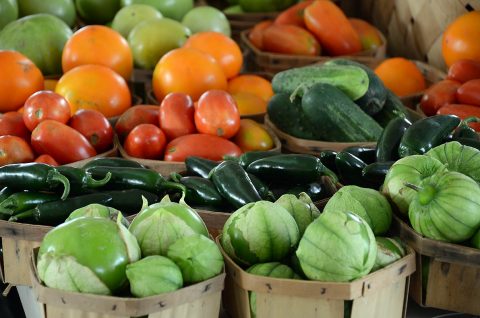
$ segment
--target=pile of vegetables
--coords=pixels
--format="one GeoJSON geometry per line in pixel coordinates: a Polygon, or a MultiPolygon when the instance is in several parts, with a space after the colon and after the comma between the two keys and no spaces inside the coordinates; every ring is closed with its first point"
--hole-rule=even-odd
{"type": "Polygon", "coordinates": [[[48,232],[41,244],[38,254],[37,267],[39,277],[46,286],[67,291],[84,293],[108,295],[125,295],[129,285],[131,294],[136,297],[145,297],[173,291],[183,287],[203,281],[220,274],[223,268],[223,258],[215,242],[208,238],[207,228],[196,212],[185,204],[170,202],[167,195],[161,202],[145,207],[130,225],[119,213],[116,221],[112,220],[111,216],[91,211],[105,210],[109,208],[101,205],[86,206],[75,211],[67,221],[48,232]]]}
{"type": "Polygon", "coordinates": [[[393,119],[400,117],[405,118],[410,116],[399,99],[385,87],[376,74],[369,68],[356,62],[344,59],[335,59],[320,65],[314,65],[286,70],[275,75],[272,81],[272,86],[275,93],[268,105],[267,110],[270,121],[280,130],[294,137],[305,139],[335,142],[353,142],[376,141],[382,133],[384,127],[393,119]]]}

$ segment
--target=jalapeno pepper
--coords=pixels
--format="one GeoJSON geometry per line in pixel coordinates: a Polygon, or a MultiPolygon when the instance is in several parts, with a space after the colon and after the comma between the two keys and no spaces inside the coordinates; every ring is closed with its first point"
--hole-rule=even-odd
{"type": "Polygon", "coordinates": [[[219,162],[199,157],[194,156],[190,156],[185,159],[185,163],[187,172],[190,175],[201,176],[199,177],[207,178],[212,169],[216,167],[219,163],[219,162]]]}
{"type": "Polygon", "coordinates": [[[0,218],[3,219],[10,217],[12,215],[31,209],[35,208],[37,205],[52,201],[55,201],[60,199],[59,195],[48,193],[43,193],[27,191],[18,192],[11,195],[6,199],[0,203],[0,218]]]}
{"type": "Polygon", "coordinates": [[[89,189],[93,189],[101,187],[105,185],[109,181],[111,177],[111,173],[107,173],[102,179],[97,180],[92,177],[90,173],[88,173],[83,169],[67,166],[59,166],[55,168],[70,181],[70,189],[71,193],[78,194],[88,192],[89,189]]]}
{"type": "Polygon", "coordinates": [[[375,152],[376,154],[376,148],[374,147],[356,146],[352,146],[344,149],[343,151],[350,153],[355,156],[359,158],[367,164],[368,164],[372,163],[376,161],[375,152]]]}
{"type": "Polygon", "coordinates": [[[93,159],[84,165],[82,168],[85,169],[92,167],[104,166],[111,167],[123,167],[142,168],[146,168],[145,166],[135,161],[122,158],[112,157],[99,157],[101,158],[97,158],[93,159]]]}
{"type": "Polygon", "coordinates": [[[310,197],[312,201],[318,201],[326,198],[330,196],[332,194],[328,192],[327,188],[323,182],[314,182],[309,184],[299,185],[295,186],[287,190],[285,193],[293,194],[298,197],[300,193],[304,192],[305,193],[310,197]]]}
{"type": "Polygon", "coordinates": [[[187,204],[195,206],[218,208],[224,206],[225,206],[226,202],[220,194],[214,184],[208,179],[196,176],[192,176],[184,177],[177,173],[172,173],[171,178],[173,181],[178,182],[185,186],[185,200],[187,204]]]}
{"type": "Polygon", "coordinates": [[[127,189],[123,190],[119,190],[100,192],[108,195],[113,199],[106,205],[121,211],[125,215],[129,215],[139,213],[143,205],[142,195],[146,199],[149,205],[159,202],[159,196],[151,192],[146,191],[138,189],[127,189]]]}
{"type": "Polygon", "coordinates": [[[455,138],[455,142],[456,141],[463,145],[472,147],[477,149],[480,150],[480,140],[477,140],[469,138],[455,138]]]}
{"type": "Polygon", "coordinates": [[[335,173],[337,173],[336,167],[335,164],[335,158],[337,154],[337,152],[330,150],[325,150],[320,153],[320,159],[323,164],[324,165],[329,169],[335,173]]]}
{"type": "Polygon", "coordinates": [[[4,187],[4,188],[0,190],[0,203],[2,202],[12,194],[14,194],[16,191],[11,188],[7,187],[4,187]]]}
{"type": "Polygon", "coordinates": [[[476,123],[480,122],[480,119],[476,117],[468,117],[462,121],[455,131],[453,135],[453,140],[455,140],[458,138],[464,138],[476,140],[480,140],[480,138],[477,132],[467,124],[472,123],[476,123]]]}
{"type": "Polygon", "coordinates": [[[384,162],[378,162],[370,164],[364,167],[362,171],[362,177],[369,182],[376,185],[376,188],[378,188],[384,183],[385,177],[391,167],[396,161],[386,161],[384,162]]]}
{"type": "Polygon", "coordinates": [[[261,198],[264,200],[273,201],[277,200],[276,199],[273,193],[269,188],[264,182],[254,175],[250,173],[248,173],[249,177],[261,198]]]}
{"type": "Polygon", "coordinates": [[[65,199],[69,195],[70,189],[70,184],[68,179],[64,176],[54,167],[40,163],[22,163],[20,164],[11,164],[0,167],[0,184],[18,190],[43,191],[52,191],[58,188],[59,185],[63,186],[63,192],[60,199],[65,199]]]}
{"type": "Polygon", "coordinates": [[[336,159],[336,163],[337,169],[339,174],[340,182],[345,185],[356,185],[364,187],[372,187],[372,184],[365,181],[362,176],[362,170],[367,166],[362,160],[355,156],[347,152],[342,152],[337,153],[336,159]]]}
{"type": "Polygon", "coordinates": [[[273,156],[280,154],[275,152],[269,151],[250,151],[242,154],[238,159],[239,164],[245,169],[253,162],[259,159],[265,158],[273,156]]]}
{"type": "Polygon", "coordinates": [[[401,140],[404,134],[408,128],[412,125],[410,121],[406,118],[401,117],[397,117],[389,122],[384,129],[377,143],[376,152],[376,161],[381,162],[395,160],[399,160],[398,148],[401,140]]]}

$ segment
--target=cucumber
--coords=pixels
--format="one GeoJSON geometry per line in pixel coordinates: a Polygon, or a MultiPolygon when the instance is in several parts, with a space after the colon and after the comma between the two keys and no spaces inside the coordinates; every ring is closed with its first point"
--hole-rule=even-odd
{"type": "Polygon", "coordinates": [[[387,89],[387,97],[384,105],[382,110],[372,117],[383,127],[387,127],[385,126],[392,120],[398,117],[409,118],[410,120],[409,114],[406,108],[398,97],[394,93],[387,89]]]}
{"type": "Polygon", "coordinates": [[[303,111],[313,126],[323,136],[326,141],[346,142],[369,141],[376,141],[380,136],[383,129],[376,121],[364,112],[340,90],[332,85],[320,83],[310,88],[304,95],[302,99],[302,107],[303,111]]]}
{"type": "MultiPolygon", "coordinates": [[[[336,87],[346,94],[352,101],[360,98],[367,92],[369,85],[368,73],[360,67],[347,65],[311,65],[303,67],[290,69],[276,74],[272,80],[272,88],[275,93],[283,93],[292,94],[301,84],[304,92],[317,83],[323,83],[332,85],[336,87]]],[[[299,91],[301,97],[302,91],[299,91]]]]}
{"type": "Polygon", "coordinates": [[[305,139],[315,140],[321,138],[307,119],[301,108],[301,98],[295,98],[292,103],[290,99],[290,95],[285,93],[281,93],[279,94],[275,94],[270,100],[267,107],[267,112],[270,120],[278,129],[294,137],[305,139]]]}
{"type": "Polygon", "coordinates": [[[329,65],[347,65],[356,66],[361,68],[367,73],[369,80],[369,84],[367,92],[363,96],[356,100],[354,100],[357,105],[364,111],[368,114],[372,115],[376,114],[381,111],[383,107],[387,97],[387,91],[381,79],[376,75],[372,69],[360,63],[351,60],[343,59],[336,59],[328,61],[324,64],[329,65]]]}

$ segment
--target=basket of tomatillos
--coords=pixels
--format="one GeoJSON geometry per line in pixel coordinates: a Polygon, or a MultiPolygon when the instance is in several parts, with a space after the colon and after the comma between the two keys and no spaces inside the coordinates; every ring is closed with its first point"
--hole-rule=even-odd
{"type": "Polygon", "coordinates": [[[413,121],[419,119],[421,116],[406,109],[398,97],[385,87],[373,70],[359,63],[345,59],[335,59],[325,63],[287,70],[276,74],[271,82],[275,94],[268,104],[266,124],[272,127],[282,141],[285,148],[291,151],[317,153],[319,149],[331,149],[338,150],[357,144],[375,144],[382,132],[384,127],[393,119],[399,117],[408,118],[413,121]]]}
{"type": "Polygon", "coordinates": [[[225,259],[227,276],[224,297],[224,307],[232,317],[292,317],[299,313],[307,317],[312,317],[320,311],[326,317],[404,317],[409,277],[415,270],[415,253],[397,238],[386,237],[392,220],[392,209],[386,197],[376,190],[347,185],[334,194],[325,205],[322,212],[305,209],[292,200],[287,209],[277,203],[262,201],[247,204],[235,211],[226,222],[221,235],[217,239],[225,259]],[[369,303],[388,304],[384,306],[361,306],[369,303]]]}

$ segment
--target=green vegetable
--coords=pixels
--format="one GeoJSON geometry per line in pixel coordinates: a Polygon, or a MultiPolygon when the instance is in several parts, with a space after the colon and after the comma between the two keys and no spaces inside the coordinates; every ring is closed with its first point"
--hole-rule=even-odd
{"type": "Polygon", "coordinates": [[[296,222],[299,230],[300,236],[303,236],[304,231],[310,223],[320,215],[319,209],[312,209],[311,205],[301,200],[292,194],[283,194],[275,203],[283,207],[292,215],[296,222]]]}
{"type": "Polygon", "coordinates": [[[56,194],[48,193],[36,192],[24,191],[12,194],[7,198],[0,203],[0,219],[4,219],[21,212],[35,208],[37,205],[42,204],[47,202],[60,200],[60,196],[56,194]]]}
{"type": "Polygon", "coordinates": [[[390,161],[399,159],[398,149],[401,140],[406,130],[411,126],[411,122],[406,118],[402,117],[398,117],[391,120],[385,127],[377,142],[376,151],[376,161],[381,162],[390,161]]]}
{"type": "Polygon", "coordinates": [[[469,138],[455,138],[454,141],[456,141],[463,145],[467,146],[480,150],[480,140],[477,140],[469,138]]]}
{"type": "Polygon", "coordinates": [[[300,264],[305,274],[309,279],[330,282],[347,282],[364,276],[369,273],[374,264],[376,256],[377,250],[374,234],[366,222],[361,218],[350,212],[339,211],[336,213],[322,213],[306,230],[304,235],[300,241],[296,254],[300,262],[300,264]]]}
{"type": "Polygon", "coordinates": [[[419,184],[422,180],[427,178],[438,172],[446,170],[446,167],[438,160],[428,156],[418,155],[414,155],[397,160],[387,174],[381,191],[395,204],[400,212],[404,214],[407,214],[409,206],[415,195],[415,191],[407,187],[405,183],[419,184]]]}
{"type": "Polygon", "coordinates": [[[195,206],[218,208],[225,206],[225,202],[223,198],[217,190],[214,184],[208,179],[196,176],[183,177],[177,173],[172,173],[171,178],[173,181],[181,183],[185,186],[185,200],[187,204],[195,206]]]}
{"type": "MultiPolygon", "coordinates": [[[[369,80],[367,72],[360,67],[347,65],[317,65],[319,64],[295,68],[280,72],[275,75],[272,80],[272,88],[275,93],[283,93],[292,94],[300,85],[306,92],[315,85],[319,83],[328,84],[335,87],[346,95],[350,101],[356,100],[365,95],[369,86],[369,80]]],[[[357,108],[359,106],[353,105],[357,108]]],[[[323,96],[327,97],[328,95],[323,96]]]]}
{"type": "Polygon", "coordinates": [[[238,163],[245,169],[253,162],[259,159],[265,158],[273,156],[280,154],[272,151],[249,151],[244,153],[238,158],[238,163]]]}
{"type": "Polygon", "coordinates": [[[387,161],[385,162],[376,162],[368,165],[363,168],[362,173],[362,177],[365,181],[369,183],[378,185],[379,186],[374,188],[379,188],[384,182],[386,176],[391,166],[396,162],[392,161],[387,161]]]}
{"type": "Polygon", "coordinates": [[[375,153],[376,155],[376,149],[375,147],[355,146],[351,146],[344,149],[342,151],[347,152],[357,157],[363,161],[364,163],[369,164],[375,162],[376,160],[375,153]]]}
{"type": "Polygon", "coordinates": [[[149,205],[159,202],[159,196],[151,192],[133,188],[129,189],[123,190],[117,190],[103,191],[102,193],[108,194],[112,199],[107,205],[116,209],[121,210],[124,215],[131,215],[140,212],[144,206],[144,199],[146,200],[146,204],[149,205]]]}
{"type": "Polygon", "coordinates": [[[325,199],[331,195],[330,191],[322,181],[317,181],[319,182],[314,182],[306,184],[302,184],[294,186],[281,193],[286,194],[292,194],[298,196],[303,193],[307,196],[313,201],[317,201],[325,199]]]}
{"type": "Polygon", "coordinates": [[[167,256],[177,264],[182,273],[183,279],[186,284],[192,284],[206,280],[215,276],[221,273],[224,265],[222,254],[213,240],[201,235],[197,234],[186,237],[180,238],[168,248],[167,256]]]}
{"type": "Polygon", "coordinates": [[[3,187],[0,191],[0,203],[2,202],[11,195],[17,192],[13,189],[8,187],[3,187]]]}
{"type": "Polygon", "coordinates": [[[407,118],[413,122],[414,120],[401,101],[394,93],[387,89],[387,96],[383,107],[381,111],[373,116],[373,117],[382,127],[386,127],[389,122],[399,117],[407,118]]]}
{"type": "Polygon", "coordinates": [[[189,175],[199,176],[204,178],[208,178],[208,176],[211,170],[216,167],[219,163],[219,162],[199,157],[191,156],[190,156],[185,159],[186,170],[189,175]]]}
{"type": "Polygon", "coordinates": [[[262,200],[273,201],[275,200],[275,196],[272,191],[270,191],[269,187],[259,178],[254,175],[255,174],[247,173],[252,183],[260,196],[262,200]]]}
{"type": "Polygon", "coordinates": [[[463,138],[472,139],[478,141],[480,140],[480,137],[478,133],[472,128],[467,124],[472,123],[476,123],[480,122],[480,118],[474,117],[469,117],[463,120],[462,120],[460,124],[455,131],[453,135],[453,139],[455,140],[458,138],[463,138]]]}
{"type": "Polygon", "coordinates": [[[82,168],[85,169],[93,167],[119,167],[142,168],[146,168],[145,166],[135,161],[122,158],[112,157],[99,157],[101,158],[97,158],[93,159],[84,165],[82,168]]]}
{"type": "Polygon", "coordinates": [[[61,224],[47,233],[41,244],[38,255],[37,266],[39,277],[48,287],[75,292],[99,294],[112,294],[123,288],[127,280],[125,272],[126,265],[140,259],[140,250],[135,239],[122,224],[103,218],[97,218],[83,217],[61,224]]]}
{"type": "Polygon", "coordinates": [[[65,199],[69,195],[70,189],[70,184],[67,178],[60,173],[56,168],[42,163],[21,163],[19,164],[13,164],[5,165],[0,167],[0,185],[8,187],[12,189],[36,191],[51,191],[60,185],[63,186],[63,192],[60,199],[65,199]]]}
{"type": "Polygon", "coordinates": [[[299,238],[299,230],[294,218],[290,214],[287,210],[277,204],[266,201],[259,201],[257,202],[248,204],[235,211],[228,219],[224,226],[221,239],[221,243],[226,253],[238,263],[245,265],[251,265],[262,262],[280,261],[284,258],[291,252],[298,242],[299,238]]]}
{"type": "Polygon", "coordinates": [[[362,160],[355,156],[347,152],[342,151],[342,152],[337,153],[336,157],[335,162],[340,180],[341,184],[348,185],[352,184],[367,187],[377,187],[363,178],[362,173],[363,169],[367,166],[362,160]]]}
{"type": "Polygon", "coordinates": [[[128,220],[123,217],[122,212],[114,208],[103,205],[101,204],[93,203],[75,210],[69,215],[65,222],[82,217],[100,217],[112,220],[112,221],[116,221],[120,218],[121,223],[126,227],[130,226],[128,220]]]}
{"type": "Polygon", "coordinates": [[[149,256],[126,266],[126,275],[130,284],[130,292],[136,297],[146,297],[160,294],[177,290],[183,286],[183,281],[182,274],[178,266],[171,260],[166,257],[156,255],[154,256],[149,256]]]}
{"type": "Polygon", "coordinates": [[[372,269],[372,272],[382,268],[398,260],[407,254],[403,242],[401,242],[399,238],[376,237],[377,249],[377,254],[376,258],[375,263],[372,269]]]}
{"type": "Polygon", "coordinates": [[[370,115],[374,115],[381,111],[384,105],[387,98],[387,91],[382,81],[375,73],[372,69],[363,64],[351,60],[339,58],[340,59],[333,59],[325,63],[327,65],[350,65],[358,67],[362,69],[367,73],[369,81],[368,89],[366,93],[361,97],[354,102],[365,112],[370,115]]]}
{"type": "Polygon", "coordinates": [[[414,155],[423,154],[435,147],[443,143],[446,137],[451,134],[454,129],[459,125],[461,121],[457,116],[451,115],[436,115],[436,116],[424,118],[412,124],[405,132],[400,142],[398,150],[400,157],[404,157],[414,155]]]}
{"type": "Polygon", "coordinates": [[[415,185],[408,184],[416,193],[408,211],[410,221],[415,231],[427,237],[432,239],[450,242],[461,242],[471,238],[480,227],[480,186],[472,179],[460,173],[449,171],[442,173],[437,173],[415,185]]]}
{"type": "Polygon", "coordinates": [[[83,169],[67,166],[56,166],[57,171],[67,178],[70,184],[70,192],[73,194],[78,194],[87,193],[91,189],[95,189],[103,186],[109,182],[111,177],[111,173],[107,173],[101,180],[97,180],[92,177],[90,173],[88,173],[83,169]]]}
{"type": "Polygon", "coordinates": [[[470,241],[472,246],[475,248],[480,249],[480,229],[475,233],[477,234],[473,235],[470,241]]]}
{"type": "Polygon", "coordinates": [[[382,133],[382,127],[371,117],[364,112],[343,93],[332,85],[320,83],[312,86],[304,95],[302,99],[302,109],[314,128],[319,132],[325,141],[350,142],[376,141],[382,133]]]}

